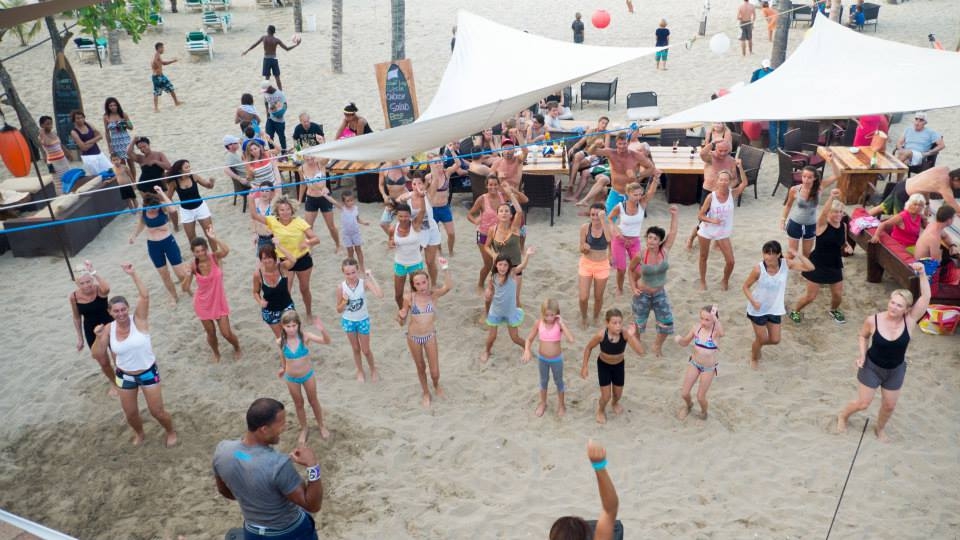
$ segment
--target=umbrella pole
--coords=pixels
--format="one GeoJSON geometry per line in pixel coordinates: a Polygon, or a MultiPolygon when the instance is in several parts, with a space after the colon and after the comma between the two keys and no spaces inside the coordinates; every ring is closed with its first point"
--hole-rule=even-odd
{"type": "MultiPolygon", "coordinates": [[[[76,280],[74,274],[66,249],[63,239],[62,232],[60,226],[54,226],[53,228],[57,237],[62,253],[65,262],[72,281],[76,280]]],[[[42,179],[42,176],[36,161],[34,161],[33,164],[41,189],[41,194],[45,193],[45,185],[42,179]]],[[[51,220],[55,222],[56,220],[52,207],[49,201],[47,201],[46,206],[50,216],[51,220]]]]}

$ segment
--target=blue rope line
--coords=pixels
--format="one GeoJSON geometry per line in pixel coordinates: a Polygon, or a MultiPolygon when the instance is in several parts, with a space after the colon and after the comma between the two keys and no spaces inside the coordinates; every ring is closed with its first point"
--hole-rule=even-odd
{"type": "MultiPolygon", "coordinates": [[[[193,199],[142,207],[135,209],[127,209],[73,218],[59,219],[16,228],[0,230],[0,234],[7,234],[50,227],[101,218],[133,213],[149,209],[162,208],[169,206],[179,206],[183,203],[200,202],[234,196],[246,196],[251,193],[297,186],[304,184],[316,183],[317,179],[310,179],[264,188],[252,188],[247,190],[207,196],[193,199]]],[[[405,168],[438,162],[442,162],[449,158],[438,156],[437,158],[366,170],[325,177],[324,181],[336,180],[401,168],[405,168]]],[[[594,132],[589,135],[610,134],[623,131],[635,131],[638,126],[634,123],[627,127],[594,132]]],[[[492,149],[466,154],[457,154],[461,158],[466,158],[487,155],[501,151],[501,149],[492,149]]],[[[13,205],[7,209],[25,206],[38,205],[56,200],[62,196],[49,199],[34,201],[13,205]]],[[[123,186],[112,186],[107,188],[79,193],[74,195],[87,195],[100,193],[131,185],[127,184],[123,186]]],[[[560,142],[585,137],[586,133],[550,140],[560,142]]],[[[539,142],[515,145],[516,148],[543,145],[539,142]]]]}

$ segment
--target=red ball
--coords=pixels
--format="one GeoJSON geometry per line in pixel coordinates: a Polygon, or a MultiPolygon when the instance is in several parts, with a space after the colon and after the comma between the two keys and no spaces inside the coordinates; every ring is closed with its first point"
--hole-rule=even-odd
{"type": "Polygon", "coordinates": [[[601,29],[606,28],[609,24],[611,20],[611,17],[608,11],[602,9],[598,9],[592,16],[591,20],[594,27],[601,29]]]}

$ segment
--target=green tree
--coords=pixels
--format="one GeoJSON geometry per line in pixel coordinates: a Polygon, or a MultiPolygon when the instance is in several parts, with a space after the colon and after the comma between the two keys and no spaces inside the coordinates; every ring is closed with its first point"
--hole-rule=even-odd
{"type": "MultiPolygon", "coordinates": [[[[40,24],[37,19],[28,23],[24,23],[18,24],[8,29],[19,38],[21,46],[27,46],[29,42],[40,31],[40,24]]],[[[9,9],[27,5],[26,0],[0,0],[0,8],[9,9]]]]}
{"type": "Polygon", "coordinates": [[[121,58],[119,48],[119,31],[126,31],[134,43],[138,43],[147,28],[151,23],[150,14],[154,9],[154,3],[150,0],[114,0],[82,8],[78,12],[77,22],[84,32],[92,36],[96,40],[106,29],[108,36],[108,45],[110,49],[110,63],[121,63],[121,58]]]}
{"type": "Polygon", "coordinates": [[[343,69],[342,64],[342,56],[343,26],[342,22],[343,14],[343,0],[332,0],[332,36],[331,55],[332,71],[335,73],[342,73],[343,69]]]}

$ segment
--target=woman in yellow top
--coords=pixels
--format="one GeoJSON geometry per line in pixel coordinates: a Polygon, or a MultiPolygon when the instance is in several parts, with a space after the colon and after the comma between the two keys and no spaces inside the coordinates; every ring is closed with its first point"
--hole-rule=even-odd
{"type": "MultiPolygon", "coordinates": [[[[312,320],[312,296],[309,286],[313,265],[310,248],[320,242],[308,222],[301,218],[295,216],[295,203],[285,196],[280,196],[273,202],[272,215],[263,216],[256,212],[250,212],[251,219],[266,226],[270,230],[281,246],[295,258],[295,262],[289,271],[296,277],[303,300],[307,319],[312,320]]],[[[249,195],[250,205],[254,204],[254,198],[255,191],[249,195]]],[[[283,253],[278,250],[277,257],[283,257],[283,253]]],[[[292,290],[294,280],[290,280],[290,286],[292,290]]]]}

